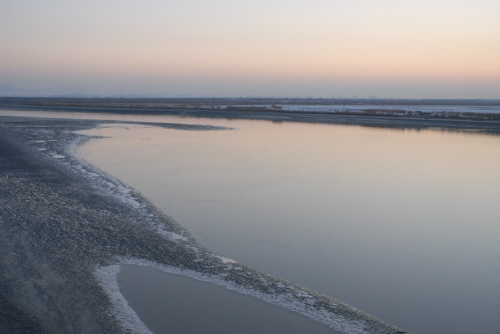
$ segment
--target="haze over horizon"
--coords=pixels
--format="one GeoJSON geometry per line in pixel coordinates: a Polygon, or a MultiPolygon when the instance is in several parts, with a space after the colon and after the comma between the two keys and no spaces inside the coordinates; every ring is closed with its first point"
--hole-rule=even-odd
{"type": "Polygon", "coordinates": [[[267,1],[191,0],[162,2],[157,0],[141,1],[136,0],[68,2],[57,0],[48,0],[43,2],[6,0],[0,4],[0,20],[2,47],[0,55],[0,86],[5,87],[4,93],[43,94],[135,95],[165,97],[187,96],[246,97],[256,96],[273,97],[359,97],[500,99],[500,2],[495,0],[425,0],[414,2],[392,0],[347,2],[319,0],[267,1]]]}

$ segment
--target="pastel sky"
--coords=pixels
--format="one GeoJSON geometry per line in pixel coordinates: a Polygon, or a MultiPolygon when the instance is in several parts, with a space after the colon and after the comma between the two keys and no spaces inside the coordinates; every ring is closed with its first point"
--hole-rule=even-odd
{"type": "Polygon", "coordinates": [[[500,98],[500,0],[258,0],[87,0],[83,1],[51,0],[1,0],[0,5],[0,84],[14,86],[33,93],[62,94],[77,92],[100,95],[135,94],[158,96],[239,96],[336,97],[367,96],[413,98],[500,98]]]}

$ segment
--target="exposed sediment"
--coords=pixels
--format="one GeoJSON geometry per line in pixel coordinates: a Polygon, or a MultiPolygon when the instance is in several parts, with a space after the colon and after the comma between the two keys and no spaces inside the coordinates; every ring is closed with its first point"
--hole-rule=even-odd
{"type": "MultiPolygon", "coordinates": [[[[30,119],[2,117],[0,121],[0,270],[0,329],[5,333],[111,333],[137,332],[139,327],[134,327],[122,317],[124,305],[118,305],[105,281],[107,275],[123,263],[133,263],[156,266],[160,269],[215,283],[306,315],[339,331],[347,333],[406,333],[405,331],[353,308],[339,301],[232,261],[208,250],[198,243],[176,222],[157,209],[138,193],[75,156],[74,148],[89,138],[72,131],[93,128],[104,121],[80,120],[30,119]]],[[[164,124],[160,126],[184,130],[215,130],[213,127],[164,124]]]]}

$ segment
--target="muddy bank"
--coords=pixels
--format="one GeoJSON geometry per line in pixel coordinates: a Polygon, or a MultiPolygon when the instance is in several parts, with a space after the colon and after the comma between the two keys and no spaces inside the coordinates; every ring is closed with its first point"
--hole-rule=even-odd
{"type": "Polygon", "coordinates": [[[407,115],[391,114],[378,114],[372,110],[362,113],[341,112],[335,113],[291,111],[283,110],[270,110],[258,106],[254,108],[237,106],[227,109],[184,107],[172,107],[159,106],[147,107],[147,104],[131,104],[119,106],[113,104],[99,103],[94,104],[84,103],[75,103],[71,101],[67,103],[28,103],[20,101],[13,103],[4,103],[0,102],[0,109],[12,110],[51,111],[128,114],[151,115],[171,115],[193,117],[232,119],[244,119],[267,120],[275,122],[297,122],[335,124],[356,125],[371,127],[409,129],[442,129],[472,131],[479,131],[487,133],[500,133],[500,114],[474,114],[464,117],[456,117],[442,113],[429,114],[424,112],[420,114],[407,115]]]}
{"type": "MultiPolygon", "coordinates": [[[[198,243],[176,222],[158,210],[137,192],[91,166],[74,155],[74,148],[89,138],[72,132],[97,126],[100,122],[89,120],[66,120],[0,117],[0,205],[0,228],[1,312],[9,314],[2,326],[5,333],[15,333],[18,325],[44,333],[97,333],[150,332],[145,326],[132,317],[124,316],[134,313],[118,302],[119,296],[114,295],[112,277],[114,268],[124,263],[154,266],[162,270],[210,282],[297,312],[341,332],[350,333],[405,333],[405,331],[353,308],[339,301],[247,267],[211,252],[198,243]]],[[[164,124],[160,126],[186,130],[211,130],[211,127],[164,124]]]]}

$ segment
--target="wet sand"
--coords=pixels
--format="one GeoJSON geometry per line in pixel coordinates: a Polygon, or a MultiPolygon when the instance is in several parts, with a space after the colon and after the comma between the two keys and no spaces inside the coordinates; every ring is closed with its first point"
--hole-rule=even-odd
{"type": "MultiPolygon", "coordinates": [[[[228,260],[206,249],[195,241],[188,232],[157,209],[137,192],[103,173],[74,155],[74,148],[89,139],[73,132],[92,128],[105,121],[0,117],[0,186],[2,211],[0,211],[0,265],[2,272],[0,296],[0,310],[5,321],[2,325],[5,332],[15,332],[20,320],[26,329],[40,328],[42,332],[59,333],[95,333],[150,332],[127,306],[113,282],[116,267],[122,264],[137,264],[154,266],[163,270],[222,286],[299,313],[344,333],[406,333],[402,329],[395,327],[334,299],[228,260]]],[[[158,126],[187,130],[206,131],[211,127],[163,124],[158,126]]]]}

